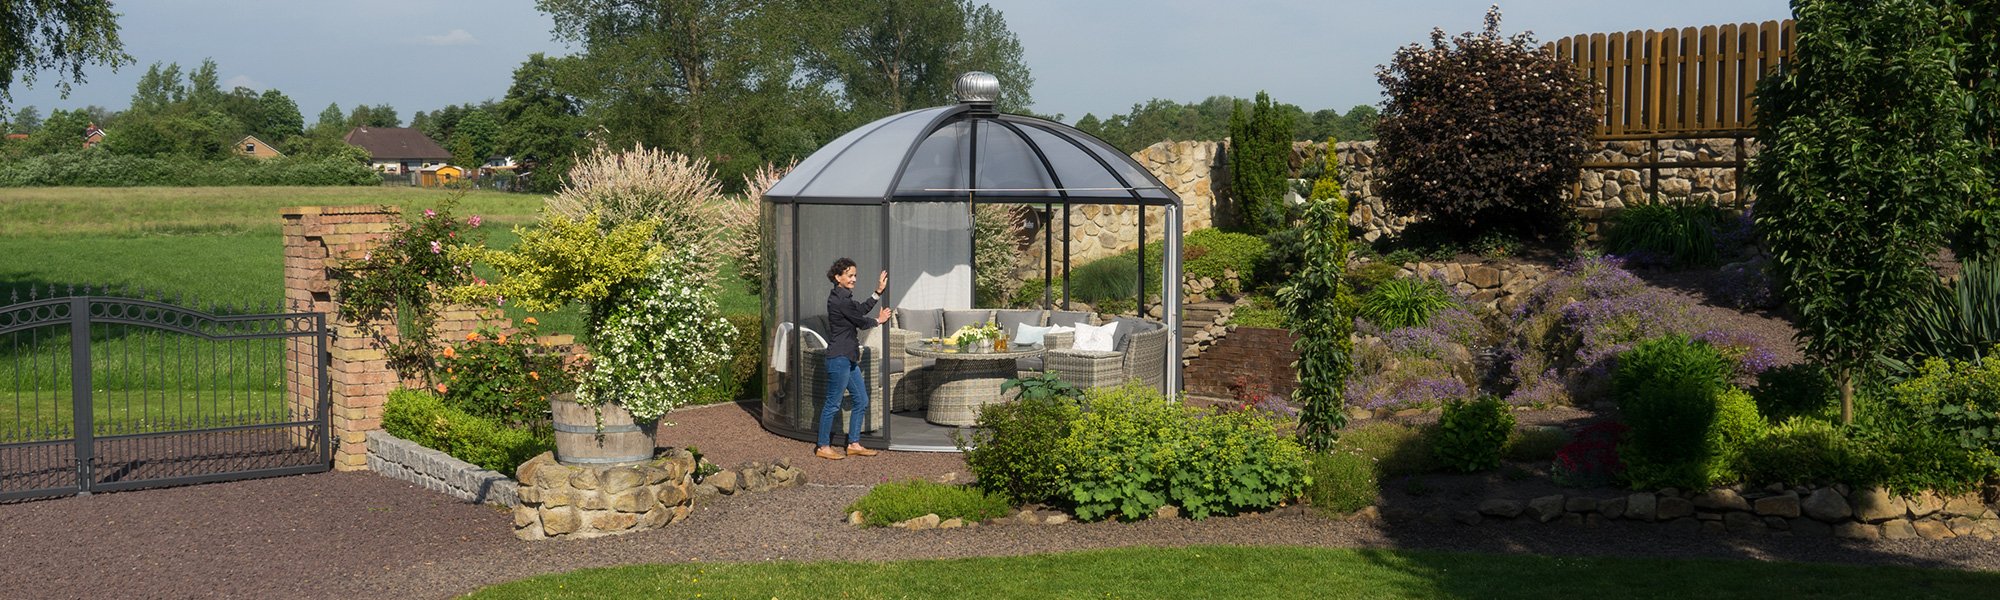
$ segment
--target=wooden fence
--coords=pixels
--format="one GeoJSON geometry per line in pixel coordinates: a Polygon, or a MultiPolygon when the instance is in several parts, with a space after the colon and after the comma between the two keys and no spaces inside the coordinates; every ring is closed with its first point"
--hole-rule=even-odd
{"type": "Polygon", "coordinates": [[[1790,57],[1795,33],[1794,20],[1647,31],[1583,34],[1562,39],[1544,46],[1605,87],[1605,100],[1596,135],[1600,139],[1625,139],[1706,137],[1710,134],[1744,133],[1754,127],[1754,109],[1749,97],[1760,80],[1790,57]]]}

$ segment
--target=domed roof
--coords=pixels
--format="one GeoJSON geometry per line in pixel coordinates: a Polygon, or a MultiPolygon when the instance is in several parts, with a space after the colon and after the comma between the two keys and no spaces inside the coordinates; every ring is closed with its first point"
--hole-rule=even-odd
{"type": "Polygon", "coordinates": [[[964,200],[973,197],[1028,202],[1116,204],[1179,204],[1177,196],[1131,158],[1105,142],[1069,126],[1043,119],[992,112],[989,95],[978,95],[962,104],[911,111],[883,118],[846,133],[809,156],[766,193],[768,202],[867,203],[964,200]]]}

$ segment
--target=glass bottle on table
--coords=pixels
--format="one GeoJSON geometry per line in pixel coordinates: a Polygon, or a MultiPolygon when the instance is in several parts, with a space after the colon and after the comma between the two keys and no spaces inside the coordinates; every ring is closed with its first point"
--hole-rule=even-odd
{"type": "Polygon", "coordinates": [[[1009,339],[1004,329],[1002,329],[998,334],[995,349],[998,352],[1007,352],[1009,345],[1009,339]]]}

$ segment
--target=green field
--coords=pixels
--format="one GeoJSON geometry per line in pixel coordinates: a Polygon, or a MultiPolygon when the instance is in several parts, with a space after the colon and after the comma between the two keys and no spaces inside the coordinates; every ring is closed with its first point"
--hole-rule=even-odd
{"type": "MultiPolygon", "coordinates": [[[[458,192],[399,187],[363,188],[245,188],[14,188],[0,194],[0,304],[26,295],[31,288],[44,295],[48,289],[86,285],[148,291],[205,310],[212,304],[234,314],[277,306],[283,299],[281,208],[305,205],[393,204],[412,212],[435,205],[458,192]]],[[[542,197],[474,190],[461,197],[455,214],[461,217],[480,215],[487,221],[480,230],[490,247],[509,248],[518,240],[508,225],[532,223],[542,203],[542,197]]],[[[536,316],[544,333],[582,333],[582,317],[575,308],[550,314],[530,313],[510,305],[505,312],[513,319],[536,316]]],[[[756,313],[760,305],[737,277],[718,277],[724,289],[719,300],[724,313],[756,313]]]]}
{"type": "Polygon", "coordinates": [[[858,563],[838,562],[689,563],[605,568],[532,578],[487,588],[468,596],[483,599],[546,598],[1042,598],[1440,598],[1540,600],[1575,597],[1638,598],[1816,598],[1873,600],[1881,598],[1984,598],[2000,583],[2000,574],[1893,567],[1866,567],[1731,560],[1580,558],[1408,551],[1298,548],[1195,547],[1191,548],[1137,548],[1010,557],[858,563]]]}

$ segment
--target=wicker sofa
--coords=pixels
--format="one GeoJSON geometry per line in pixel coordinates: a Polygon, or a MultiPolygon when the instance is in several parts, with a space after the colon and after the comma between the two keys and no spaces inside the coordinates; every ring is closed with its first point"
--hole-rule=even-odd
{"type": "Polygon", "coordinates": [[[1165,362],[1169,331],[1162,323],[1137,319],[1121,318],[1113,320],[1118,326],[1114,335],[1114,349],[1108,352],[1073,349],[1074,333],[1051,334],[1047,341],[1046,370],[1067,382],[1085,388],[1119,386],[1136,379],[1156,388],[1163,386],[1165,362]]]}

